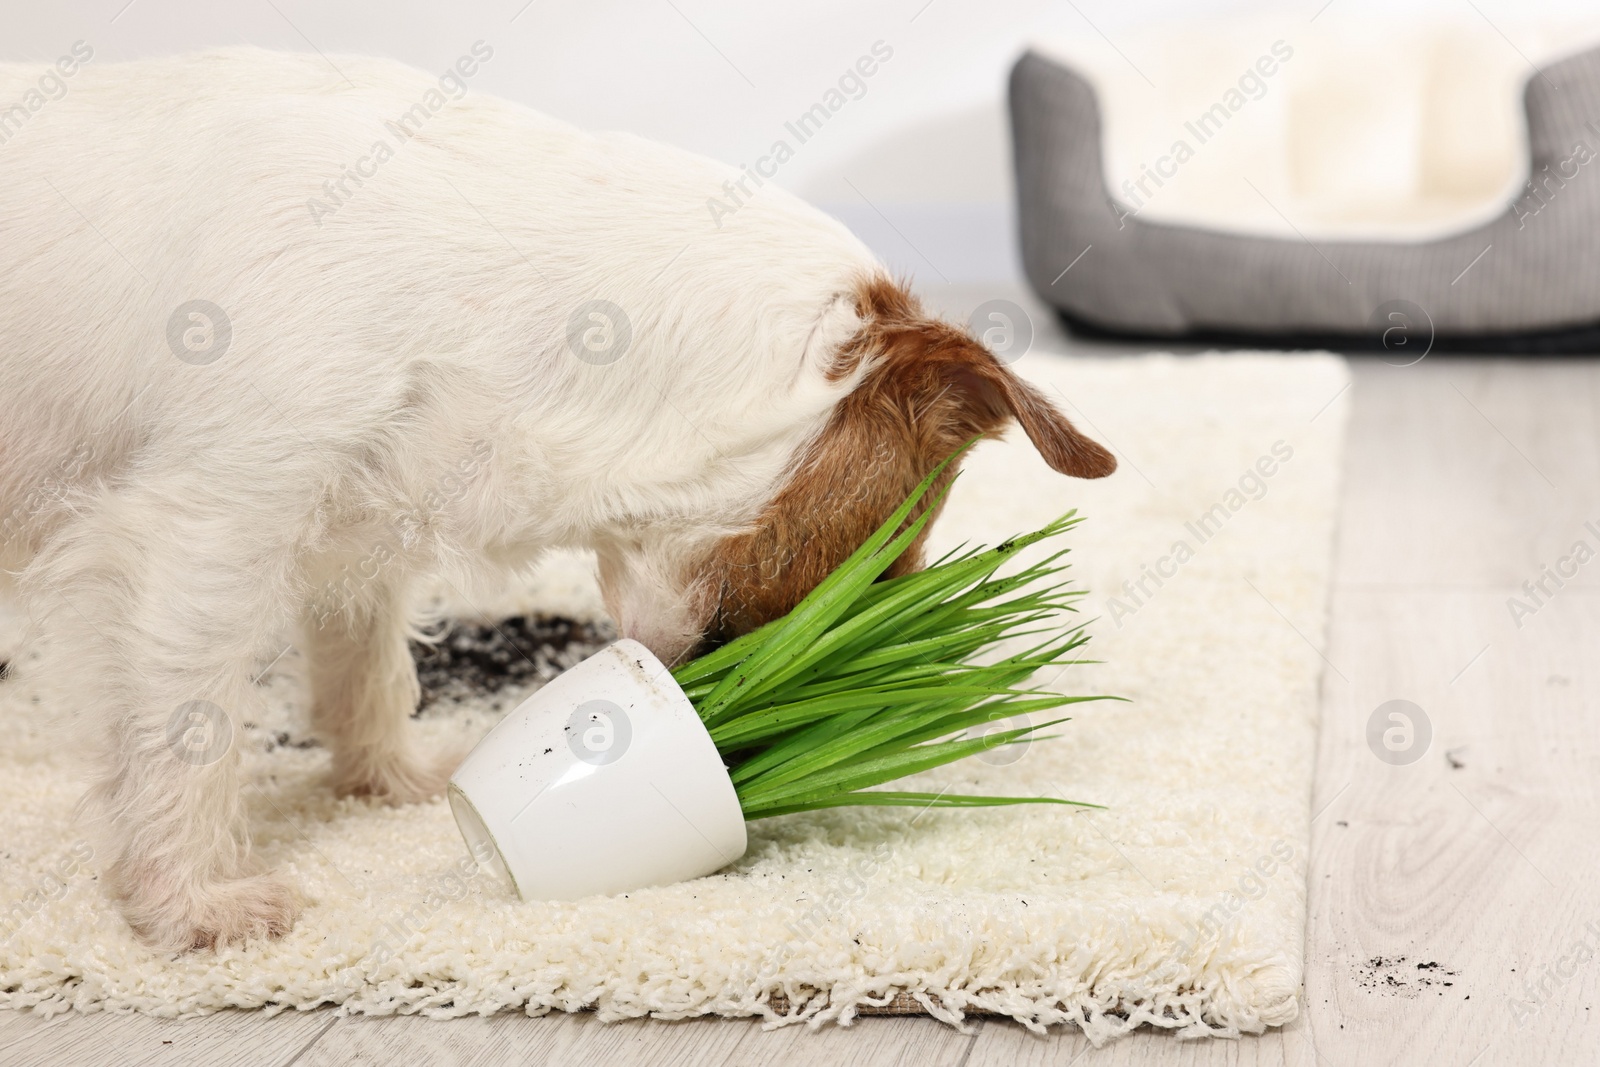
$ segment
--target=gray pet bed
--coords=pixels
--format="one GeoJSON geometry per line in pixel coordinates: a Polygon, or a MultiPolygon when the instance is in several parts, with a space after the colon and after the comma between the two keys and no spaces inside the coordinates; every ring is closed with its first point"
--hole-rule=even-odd
{"type": "MultiPolygon", "coordinates": [[[[1100,114],[1091,84],[1064,64],[1031,51],[1012,70],[1010,89],[1022,250],[1028,280],[1074,329],[1092,334],[1205,340],[1283,346],[1372,347],[1392,340],[1395,323],[1415,332],[1410,340],[1459,349],[1568,351],[1600,349],[1600,170],[1586,165],[1560,189],[1559,199],[1536,219],[1521,218],[1511,205],[1489,224],[1443,239],[1417,243],[1308,241],[1240,235],[1126,217],[1122,220],[1103,179],[1100,114]],[[1063,272],[1091,244],[1094,253],[1063,272]],[[1473,262],[1492,243],[1493,253],[1473,262]]],[[[1600,49],[1553,62],[1529,80],[1523,96],[1533,177],[1571,157],[1577,144],[1600,151],[1600,49]]]]}

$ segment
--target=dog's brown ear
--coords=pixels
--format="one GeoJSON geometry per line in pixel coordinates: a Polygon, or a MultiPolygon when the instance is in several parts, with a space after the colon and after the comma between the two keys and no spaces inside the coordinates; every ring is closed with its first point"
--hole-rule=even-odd
{"type": "Polygon", "coordinates": [[[1113,473],[1118,465],[1115,457],[1103,446],[1080,433],[1067,418],[1041,393],[997,361],[992,354],[974,343],[954,367],[956,381],[975,407],[992,417],[1015,417],[1040,454],[1052,468],[1063,474],[1081,478],[1100,478],[1113,473]]]}

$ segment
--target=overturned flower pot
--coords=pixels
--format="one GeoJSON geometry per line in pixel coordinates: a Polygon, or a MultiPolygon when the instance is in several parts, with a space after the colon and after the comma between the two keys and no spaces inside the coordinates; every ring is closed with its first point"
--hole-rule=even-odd
{"type": "Polygon", "coordinates": [[[641,643],[625,639],[612,644],[568,670],[529,697],[486,735],[453,775],[447,794],[458,825],[475,856],[490,850],[522,900],[568,900],[702,877],[741,857],[747,848],[745,821],[739,800],[711,736],[670,671],[641,643]]]}

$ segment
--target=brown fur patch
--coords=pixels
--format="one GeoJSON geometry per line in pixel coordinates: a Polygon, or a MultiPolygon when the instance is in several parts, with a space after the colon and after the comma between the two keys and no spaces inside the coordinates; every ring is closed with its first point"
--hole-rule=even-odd
{"type": "MultiPolygon", "coordinates": [[[[839,403],[826,427],[798,463],[795,471],[750,530],[721,541],[701,573],[716,604],[706,636],[712,642],[726,641],[787,613],[870,535],[939,462],[975,435],[995,435],[1011,417],[1017,419],[1051,467],[1065,474],[1089,478],[1111,474],[1117,463],[1108,451],[1082,435],[1036,390],[1003,366],[963,328],[928,317],[914,296],[884,276],[864,280],[855,295],[864,326],[841,351],[829,376],[839,381],[866,360],[868,369],[859,386],[839,403]]],[[[887,578],[921,568],[923,535],[888,569],[887,578]]],[[[943,490],[957,470],[953,463],[935,484],[934,493],[943,490]]]]}

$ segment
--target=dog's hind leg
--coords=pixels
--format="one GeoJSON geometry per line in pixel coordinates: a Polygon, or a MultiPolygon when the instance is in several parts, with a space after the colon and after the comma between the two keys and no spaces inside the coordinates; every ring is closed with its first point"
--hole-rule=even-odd
{"type": "Polygon", "coordinates": [[[292,617],[287,610],[291,552],[275,544],[264,492],[219,493],[216,482],[188,469],[165,479],[149,476],[136,488],[106,489],[53,536],[22,576],[26,600],[41,625],[40,681],[57,689],[66,710],[82,718],[75,736],[95,748],[96,775],[84,805],[97,832],[106,881],[135,931],[153,946],[180,951],[287,931],[297,908],[291,887],[252,862],[240,794],[240,731],[260,699],[249,679],[252,664],[292,617]]]}

